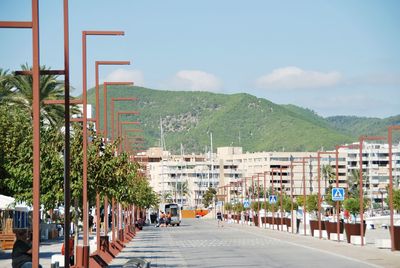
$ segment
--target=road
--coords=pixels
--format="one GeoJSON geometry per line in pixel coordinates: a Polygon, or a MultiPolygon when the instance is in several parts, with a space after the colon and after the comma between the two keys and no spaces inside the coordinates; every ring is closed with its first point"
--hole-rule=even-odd
{"type": "Polygon", "coordinates": [[[287,267],[332,267],[336,268],[351,267],[399,267],[400,255],[396,253],[384,252],[377,253],[377,249],[363,248],[347,244],[290,234],[283,232],[261,229],[254,227],[235,224],[225,224],[223,228],[217,226],[214,220],[191,219],[184,221],[180,227],[157,228],[152,226],[145,227],[144,231],[140,232],[130,245],[111,263],[111,267],[120,267],[130,257],[136,257],[145,258],[152,263],[151,267],[287,267]]]}

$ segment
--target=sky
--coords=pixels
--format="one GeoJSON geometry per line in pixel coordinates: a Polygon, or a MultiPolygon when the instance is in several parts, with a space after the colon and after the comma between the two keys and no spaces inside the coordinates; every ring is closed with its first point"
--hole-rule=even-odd
{"type": "MultiPolygon", "coordinates": [[[[125,30],[125,36],[88,36],[87,46],[88,56],[88,88],[94,86],[96,60],[130,60],[131,66],[100,66],[100,81],[134,81],[136,85],[163,90],[207,91],[226,94],[247,93],[281,104],[292,104],[311,109],[322,116],[351,115],[383,118],[400,114],[400,7],[400,0],[338,0],[334,1],[314,0],[289,1],[251,0],[247,1],[225,0],[180,1],[128,0],[69,0],[71,84],[74,88],[72,95],[79,95],[82,91],[82,51],[81,36],[83,30],[125,30]]],[[[40,0],[40,64],[55,69],[63,69],[63,45],[62,0],[40,0]]],[[[0,69],[18,70],[20,65],[32,62],[31,31],[24,29],[0,29],[0,69]]],[[[31,20],[31,0],[0,0],[0,20],[31,20]]]]}

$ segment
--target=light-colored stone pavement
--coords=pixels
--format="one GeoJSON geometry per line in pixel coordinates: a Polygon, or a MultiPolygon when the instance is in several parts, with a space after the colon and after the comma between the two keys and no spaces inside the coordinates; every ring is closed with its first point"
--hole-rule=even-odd
{"type": "Polygon", "coordinates": [[[392,267],[400,267],[400,256],[398,252],[393,253],[388,250],[381,250],[369,245],[365,247],[351,245],[344,242],[336,242],[278,231],[237,224],[227,224],[222,228],[217,228],[215,220],[206,220],[197,219],[193,220],[185,220],[181,227],[156,228],[151,226],[145,227],[115,260],[111,263],[111,267],[120,267],[132,257],[144,258],[152,263],[151,267],[311,267],[392,267]]]}
{"type": "MultiPolygon", "coordinates": [[[[387,249],[377,249],[372,241],[376,238],[389,238],[389,231],[384,229],[367,230],[367,243],[365,247],[356,246],[342,242],[332,241],[279,231],[238,224],[229,224],[225,223],[223,228],[218,228],[215,220],[195,219],[184,220],[180,227],[157,228],[153,226],[146,226],[124,249],[111,263],[109,267],[120,267],[133,257],[144,258],[152,263],[151,267],[270,267],[333,267],[337,268],[348,267],[400,267],[400,252],[392,252],[387,249]]],[[[50,259],[52,254],[60,254],[61,240],[46,243],[42,243],[40,250],[40,263],[45,267],[50,267],[50,259]]],[[[0,268],[11,267],[11,251],[0,252],[0,268]]]]}

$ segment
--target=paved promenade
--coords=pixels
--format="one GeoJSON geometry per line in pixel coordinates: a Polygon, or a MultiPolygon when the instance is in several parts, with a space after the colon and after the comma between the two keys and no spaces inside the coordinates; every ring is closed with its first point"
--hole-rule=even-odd
{"type": "MultiPolygon", "coordinates": [[[[120,267],[133,257],[144,258],[152,263],[151,267],[216,267],[322,267],[326,268],[331,267],[337,268],[348,267],[400,267],[400,252],[392,252],[386,249],[378,249],[369,242],[366,247],[355,246],[342,242],[331,241],[273,230],[238,224],[229,224],[225,223],[223,228],[218,228],[216,220],[194,219],[185,219],[180,227],[157,228],[153,226],[146,226],[124,249],[111,263],[109,267],[120,267]]],[[[40,263],[45,267],[50,267],[50,259],[52,254],[60,254],[61,241],[53,241],[47,243],[43,243],[40,250],[40,263]]],[[[0,268],[11,267],[11,251],[0,253],[0,268]]],[[[378,234],[370,232],[370,236],[378,234]]]]}
{"type": "Polygon", "coordinates": [[[245,225],[233,224],[225,224],[223,228],[217,228],[215,220],[192,219],[194,220],[184,220],[183,224],[179,227],[157,228],[149,226],[139,233],[135,238],[116,259],[112,262],[110,267],[121,267],[131,257],[144,258],[152,263],[151,267],[311,267],[400,267],[400,253],[375,248],[371,246],[363,247],[351,245],[344,242],[336,242],[282,232],[263,229],[245,225]]]}

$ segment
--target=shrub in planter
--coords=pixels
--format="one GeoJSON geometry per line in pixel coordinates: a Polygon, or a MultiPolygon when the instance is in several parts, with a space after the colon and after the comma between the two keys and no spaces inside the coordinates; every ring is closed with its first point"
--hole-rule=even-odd
{"type": "MultiPolygon", "coordinates": [[[[349,213],[353,215],[355,219],[355,221],[357,216],[360,212],[360,201],[358,197],[353,197],[346,199],[344,202],[344,208],[349,211],[349,213]]],[[[346,237],[348,243],[350,243],[350,237],[353,235],[361,235],[361,223],[355,223],[345,223],[346,237]]],[[[364,199],[364,209],[368,206],[368,201],[364,199]]],[[[364,222],[364,234],[365,236],[366,229],[366,225],[364,222]]]]}
{"type": "Polygon", "coordinates": [[[240,216],[241,212],[245,210],[244,205],[242,203],[238,202],[234,204],[232,208],[235,214],[235,221],[236,219],[239,224],[240,216]]]}

